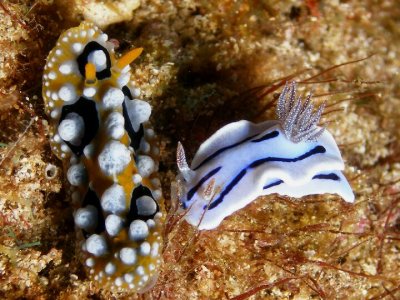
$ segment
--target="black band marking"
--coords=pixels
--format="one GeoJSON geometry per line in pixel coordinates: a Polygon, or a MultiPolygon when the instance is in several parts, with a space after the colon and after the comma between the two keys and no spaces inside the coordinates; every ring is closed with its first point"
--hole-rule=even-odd
{"type": "Polygon", "coordinates": [[[226,195],[233,189],[235,185],[239,183],[240,180],[244,177],[247,172],[247,168],[243,169],[242,169],[240,173],[234,178],[220,194],[220,195],[216,200],[211,203],[208,209],[209,210],[213,209],[221,203],[226,195]]]}
{"type": "Polygon", "coordinates": [[[325,179],[337,181],[340,181],[340,177],[334,173],[330,173],[328,174],[320,174],[316,175],[311,179],[325,179]]]}
{"type": "Polygon", "coordinates": [[[143,124],[140,124],[139,130],[136,132],[133,128],[131,121],[128,114],[127,108],[125,103],[124,101],[122,105],[123,109],[123,116],[125,120],[124,126],[130,138],[130,146],[132,146],[136,151],[140,146],[141,141],[144,135],[144,129],[143,124]]]}
{"type": "Polygon", "coordinates": [[[158,203],[154,199],[154,198],[150,189],[142,185],[140,185],[134,189],[131,196],[131,200],[130,209],[128,214],[126,218],[127,220],[126,224],[128,227],[130,223],[134,220],[139,219],[145,221],[150,220],[148,219],[153,219],[156,213],[159,212],[159,207],[158,203]],[[139,215],[136,203],[136,200],[143,196],[148,196],[153,199],[157,206],[157,208],[155,213],[151,215],[139,215]]]}
{"type": "Polygon", "coordinates": [[[210,178],[214,175],[219,172],[219,170],[223,167],[218,167],[214,169],[213,169],[202,178],[200,180],[192,189],[191,188],[187,194],[187,201],[190,201],[191,199],[200,187],[210,178]]]}
{"type": "Polygon", "coordinates": [[[308,152],[296,158],[284,158],[272,157],[268,157],[261,159],[255,161],[248,166],[248,168],[254,168],[266,162],[278,161],[279,162],[296,162],[304,159],[316,154],[322,153],[326,153],[326,149],[322,146],[317,146],[308,152]]]}
{"type": "MultiPolygon", "coordinates": [[[[82,203],[82,207],[86,207],[88,205],[92,205],[96,208],[97,212],[97,217],[98,217],[97,221],[97,225],[94,231],[94,232],[98,234],[102,233],[105,229],[105,220],[102,212],[102,208],[100,202],[100,201],[97,195],[93,190],[89,188],[84,198],[82,203]]],[[[90,233],[82,229],[83,233],[83,234],[86,239],[91,235],[90,233]]]]}
{"type": "MultiPolygon", "coordinates": [[[[227,150],[231,149],[244,143],[252,139],[258,135],[259,133],[256,134],[248,137],[234,144],[219,149],[205,159],[196,167],[192,170],[196,170],[198,169],[205,164],[219,155],[227,150]]],[[[274,138],[278,136],[280,132],[276,131],[272,131],[274,132],[269,133],[258,139],[250,141],[253,142],[259,142],[274,138]]]]}
{"type": "Polygon", "coordinates": [[[125,87],[122,87],[122,90],[123,94],[131,100],[133,100],[133,98],[132,94],[130,90],[127,86],[123,86],[125,87]]]}
{"type": "Polygon", "coordinates": [[[85,67],[88,62],[88,56],[93,52],[99,50],[103,52],[105,54],[106,58],[106,67],[103,71],[96,72],[96,77],[99,81],[100,80],[111,77],[111,61],[110,56],[107,49],[98,43],[94,41],[87,43],[82,53],[78,56],[77,61],[79,70],[82,76],[85,77],[85,67]]]}
{"type": "Polygon", "coordinates": [[[304,154],[298,157],[294,158],[290,158],[268,157],[257,160],[253,162],[245,168],[240,171],[238,175],[232,180],[220,194],[218,198],[214,201],[213,201],[209,207],[209,210],[214,208],[223,202],[224,197],[234,188],[236,184],[238,184],[243,177],[246,173],[248,169],[252,169],[257,167],[267,162],[276,162],[274,161],[283,162],[296,162],[304,159],[316,154],[325,153],[326,149],[322,146],[316,146],[316,147],[304,154]]]}
{"type": "MultiPolygon", "coordinates": [[[[312,179],[333,180],[336,181],[340,181],[340,177],[338,176],[334,173],[330,173],[328,174],[319,174],[312,177],[312,179]]],[[[278,180],[274,182],[271,182],[273,183],[267,185],[263,187],[263,189],[267,189],[281,184],[285,182],[282,180],[278,180]]]]}
{"type": "Polygon", "coordinates": [[[279,136],[279,132],[277,131],[273,131],[269,133],[268,133],[261,137],[257,139],[251,141],[251,142],[256,143],[271,139],[276,137],[279,136]]]}
{"type": "Polygon", "coordinates": [[[93,140],[97,133],[99,128],[99,120],[95,102],[91,100],[81,97],[78,101],[71,105],[67,105],[63,106],[59,124],[64,120],[69,113],[75,113],[82,117],[85,126],[84,131],[85,131],[81,141],[80,145],[76,146],[70,143],[71,142],[64,141],[69,147],[73,153],[79,157],[83,154],[83,149],[93,140]]]}
{"type": "Polygon", "coordinates": [[[263,187],[263,189],[267,189],[281,184],[285,181],[282,180],[278,180],[276,181],[271,183],[263,187]]]}
{"type": "Polygon", "coordinates": [[[227,150],[231,149],[243,143],[244,143],[258,135],[258,134],[251,136],[244,139],[236,143],[222,148],[216,151],[205,159],[196,167],[192,170],[196,170],[198,169],[205,164],[216,157],[220,154],[227,150]]]}

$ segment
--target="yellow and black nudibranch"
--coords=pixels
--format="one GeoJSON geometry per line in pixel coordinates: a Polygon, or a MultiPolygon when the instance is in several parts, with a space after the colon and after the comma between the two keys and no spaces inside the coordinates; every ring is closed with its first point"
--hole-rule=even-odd
{"type": "Polygon", "coordinates": [[[120,58],[116,58],[113,43],[109,42],[107,36],[92,23],[83,22],[79,27],[71,28],[61,35],[55,47],[48,56],[43,78],[43,94],[46,112],[50,118],[50,141],[52,151],[65,163],[67,179],[71,185],[71,194],[72,202],[75,207],[74,220],[79,233],[83,235],[82,256],[90,278],[99,282],[102,287],[118,290],[128,289],[132,291],[143,292],[155,283],[161,262],[161,234],[163,219],[163,200],[160,183],[157,177],[159,149],[156,144],[154,131],[149,126],[151,107],[147,102],[137,99],[141,91],[134,87],[130,81],[131,74],[129,64],[142,52],[141,48],[131,50],[120,58]]]}

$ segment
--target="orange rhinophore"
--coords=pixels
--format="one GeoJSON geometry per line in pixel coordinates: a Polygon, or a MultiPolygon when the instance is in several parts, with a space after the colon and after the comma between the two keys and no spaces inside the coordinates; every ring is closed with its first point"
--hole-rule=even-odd
{"type": "Polygon", "coordinates": [[[71,28],[61,35],[55,47],[48,56],[43,78],[43,95],[46,111],[50,119],[50,137],[51,149],[64,163],[67,179],[71,185],[70,194],[75,210],[74,219],[79,235],[85,240],[82,244],[82,258],[87,268],[90,279],[95,280],[103,287],[117,290],[130,289],[139,293],[149,289],[155,282],[161,263],[161,234],[164,218],[163,214],[164,206],[160,182],[157,177],[159,149],[157,145],[154,132],[148,125],[152,107],[146,102],[135,98],[141,93],[130,81],[131,75],[129,64],[141,53],[142,49],[134,49],[117,60],[114,49],[114,44],[108,42],[108,37],[91,23],[83,22],[79,27],[71,28]]]}

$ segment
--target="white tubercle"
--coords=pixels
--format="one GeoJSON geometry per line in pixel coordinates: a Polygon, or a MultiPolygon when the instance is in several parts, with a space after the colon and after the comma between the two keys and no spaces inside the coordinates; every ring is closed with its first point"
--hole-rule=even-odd
{"type": "Polygon", "coordinates": [[[133,99],[135,100],[125,100],[125,104],[127,108],[128,116],[133,128],[136,132],[139,130],[140,124],[145,122],[148,121],[151,114],[151,107],[147,102],[137,99],[133,99]]]}
{"type": "Polygon", "coordinates": [[[83,95],[88,98],[91,98],[95,96],[96,92],[96,88],[94,87],[85,87],[83,91],[83,95]]]}
{"type": "Polygon", "coordinates": [[[96,51],[91,52],[88,57],[88,62],[92,63],[95,65],[96,69],[97,72],[101,71],[105,69],[107,65],[107,60],[106,56],[104,52],[100,50],[96,50],[96,51]]]}
{"type": "Polygon", "coordinates": [[[146,196],[142,196],[137,199],[136,200],[136,204],[138,212],[139,215],[144,216],[150,216],[156,213],[157,207],[157,205],[155,201],[150,197],[145,195],[146,196]]]}
{"type": "Polygon", "coordinates": [[[152,257],[156,257],[158,255],[159,251],[160,244],[157,242],[153,242],[151,249],[151,255],[152,257]]]}
{"type": "Polygon", "coordinates": [[[139,173],[142,177],[148,177],[154,172],[156,167],[155,164],[154,160],[150,157],[145,155],[139,155],[137,159],[137,165],[139,173]]]}
{"type": "Polygon", "coordinates": [[[140,220],[135,220],[130,224],[129,233],[129,238],[134,241],[141,241],[146,239],[149,234],[149,229],[147,225],[144,221],[140,220]]]}
{"type": "Polygon", "coordinates": [[[77,96],[75,88],[72,84],[67,83],[59,89],[58,94],[58,95],[62,100],[66,102],[70,102],[74,100],[76,100],[77,96]]]}
{"type": "Polygon", "coordinates": [[[125,247],[121,249],[119,253],[119,256],[122,262],[127,265],[131,265],[135,264],[136,260],[136,253],[135,249],[127,247],[125,247]]]}
{"type": "Polygon", "coordinates": [[[104,271],[107,275],[113,275],[115,273],[116,269],[116,265],[114,263],[110,262],[106,264],[104,271]]]}
{"type": "Polygon", "coordinates": [[[68,61],[63,63],[62,63],[59,68],[59,70],[62,74],[66,75],[70,74],[74,71],[75,67],[75,65],[73,61],[68,61]]]}
{"type": "Polygon", "coordinates": [[[130,273],[126,273],[125,275],[124,273],[124,278],[125,282],[130,283],[133,281],[134,277],[134,275],[130,273]]]}
{"type": "Polygon", "coordinates": [[[74,216],[75,225],[80,228],[86,230],[84,231],[90,232],[94,230],[96,228],[98,220],[98,213],[96,208],[92,205],[87,205],[87,206],[83,208],[79,208],[76,212],[74,216]]]}
{"type": "Polygon", "coordinates": [[[84,134],[85,130],[85,126],[84,121],[82,117],[76,113],[72,112],[67,114],[64,120],[59,124],[58,131],[59,136],[65,141],[69,142],[73,145],[79,145],[84,134]]]}
{"type": "Polygon", "coordinates": [[[89,258],[87,258],[85,262],[86,266],[90,267],[91,268],[95,266],[95,260],[91,257],[89,258]]]}
{"type": "Polygon", "coordinates": [[[125,97],[123,93],[120,89],[112,87],[105,92],[105,93],[102,99],[103,103],[105,108],[109,109],[119,107],[123,102],[125,97]]]}
{"type": "Polygon", "coordinates": [[[81,50],[82,52],[83,46],[81,43],[75,43],[73,44],[72,45],[72,49],[75,53],[76,54],[80,54],[81,50]]]}
{"type": "Polygon", "coordinates": [[[118,84],[121,88],[126,85],[128,84],[130,77],[130,73],[124,73],[122,72],[120,76],[118,78],[118,84]]]}
{"type": "Polygon", "coordinates": [[[142,182],[142,176],[138,174],[134,174],[132,177],[132,181],[136,184],[138,184],[142,182]]]}
{"type": "Polygon", "coordinates": [[[92,234],[86,241],[86,250],[90,253],[97,257],[102,256],[107,253],[108,249],[106,241],[104,237],[100,235],[96,234],[92,234]]]}
{"type": "Polygon", "coordinates": [[[146,256],[150,254],[151,248],[150,244],[148,242],[144,242],[140,245],[139,250],[139,254],[142,256],[146,256]]]}
{"type": "Polygon", "coordinates": [[[114,282],[116,283],[114,284],[118,287],[122,286],[123,282],[123,281],[122,277],[117,277],[114,282]]]}
{"type": "Polygon", "coordinates": [[[122,114],[118,112],[113,112],[107,117],[106,122],[107,134],[114,139],[119,139],[123,136],[125,132],[124,125],[124,118],[122,114]]]}
{"type": "Polygon", "coordinates": [[[74,186],[79,186],[85,184],[87,181],[87,173],[85,168],[83,164],[79,163],[81,164],[77,164],[73,165],[68,169],[67,174],[67,178],[70,184],[74,186]]]}
{"type": "Polygon", "coordinates": [[[107,233],[111,236],[115,236],[119,234],[119,233],[123,227],[123,220],[120,216],[113,214],[109,214],[105,220],[105,225],[107,233]]]}
{"type": "Polygon", "coordinates": [[[103,150],[98,157],[99,165],[104,174],[109,176],[116,175],[123,171],[126,166],[127,166],[131,159],[130,152],[128,148],[123,144],[118,141],[110,141],[105,145],[103,150]]]}
{"type": "Polygon", "coordinates": [[[89,144],[85,147],[83,151],[85,156],[88,158],[91,158],[93,156],[95,149],[94,144],[92,143],[90,144],[89,144]]]}
{"type": "Polygon", "coordinates": [[[126,209],[126,201],[125,192],[122,186],[121,186],[117,184],[113,184],[112,186],[105,190],[101,198],[101,205],[104,211],[107,212],[115,214],[119,214],[125,211],[126,209]]]}
{"type": "Polygon", "coordinates": [[[146,223],[148,226],[148,227],[150,230],[154,228],[156,224],[154,220],[152,219],[148,219],[146,222],[146,223]]]}

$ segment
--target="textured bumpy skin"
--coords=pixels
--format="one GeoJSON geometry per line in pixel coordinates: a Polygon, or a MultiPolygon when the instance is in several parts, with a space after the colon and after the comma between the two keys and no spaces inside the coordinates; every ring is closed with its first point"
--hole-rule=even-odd
{"type": "Polygon", "coordinates": [[[50,118],[50,139],[52,151],[63,161],[67,171],[66,175],[71,187],[70,193],[75,210],[74,217],[78,232],[84,239],[82,246],[82,257],[92,279],[98,281],[101,287],[119,290],[128,289],[142,293],[155,282],[161,262],[161,232],[163,220],[163,201],[159,179],[157,177],[157,158],[159,150],[156,145],[154,132],[149,126],[148,120],[151,110],[149,104],[136,98],[141,92],[130,83],[130,70],[129,63],[140,54],[141,49],[134,49],[117,60],[113,44],[108,41],[108,37],[92,24],[84,22],[78,27],[70,29],[62,34],[55,47],[48,56],[44,74],[43,94],[46,112],[50,118]]]}
{"type": "MultiPolygon", "coordinates": [[[[274,193],[295,197],[301,197],[306,195],[332,193],[339,194],[345,201],[354,202],[354,195],[346,179],[340,171],[344,169],[344,164],[338,148],[332,136],[328,131],[316,126],[310,130],[315,138],[303,140],[299,139],[291,140],[282,125],[285,120],[275,121],[268,121],[258,124],[242,120],[224,126],[201,145],[193,160],[190,169],[187,164],[182,146],[178,144],[177,161],[181,174],[177,177],[180,183],[180,190],[179,194],[183,207],[187,209],[185,217],[189,223],[202,229],[212,229],[218,226],[225,217],[242,208],[260,196],[274,193]]],[[[293,92],[290,98],[296,98],[295,91],[295,83],[289,89],[293,92]]],[[[301,112],[301,98],[295,109],[301,112]]],[[[288,106],[288,116],[293,107],[288,106]]],[[[300,127],[302,123],[294,119],[300,127]]],[[[289,91],[286,86],[283,94],[289,91]]],[[[299,118],[304,118],[300,113],[299,118]]]]}

